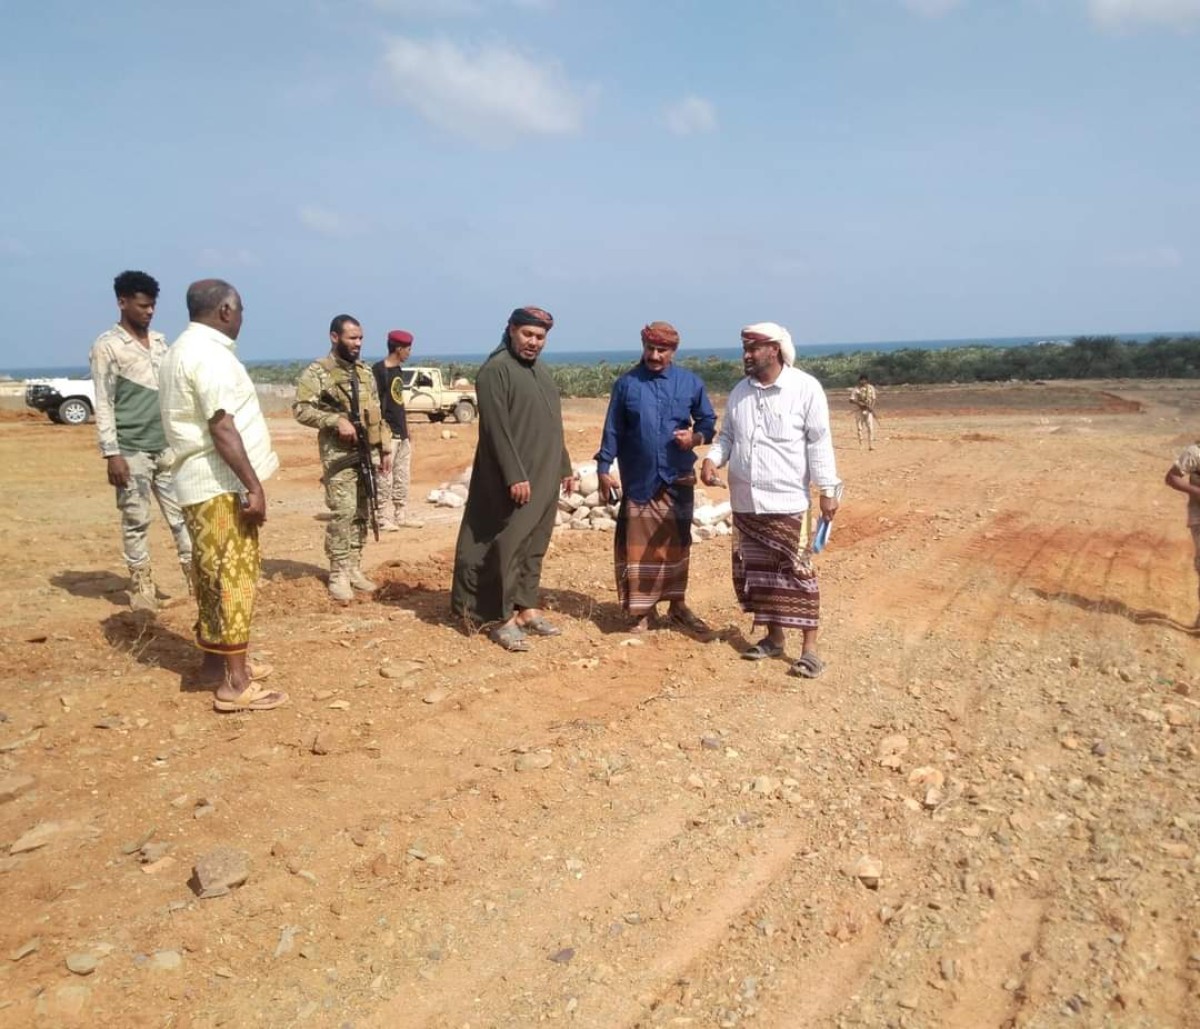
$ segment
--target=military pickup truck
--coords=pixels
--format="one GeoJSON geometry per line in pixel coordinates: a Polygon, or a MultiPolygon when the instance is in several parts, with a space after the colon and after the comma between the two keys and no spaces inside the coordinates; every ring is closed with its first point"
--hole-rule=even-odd
{"type": "Polygon", "coordinates": [[[407,412],[426,414],[431,421],[439,421],[452,414],[456,421],[464,424],[472,422],[477,416],[478,405],[476,391],[466,380],[456,379],[452,385],[446,386],[440,367],[416,367],[401,369],[401,379],[404,385],[404,401],[407,412]]]}
{"type": "Polygon", "coordinates": [[[93,382],[89,379],[50,378],[27,380],[25,386],[25,402],[28,407],[45,412],[52,421],[72,425],[86,424],[92,417],[95,405],[95,394],[93,382]]]}

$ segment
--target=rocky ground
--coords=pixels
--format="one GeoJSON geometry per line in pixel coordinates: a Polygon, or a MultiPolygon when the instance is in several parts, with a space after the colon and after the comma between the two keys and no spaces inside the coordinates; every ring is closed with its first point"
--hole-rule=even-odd
{"type": "MultiPolygon", "coordinates": [[[[341,610],[328,603],[321,578],[322,505],[313,437],[284,417],[270,421],[284,469],[271,483],[257,644],[294,702],[271,714],[220,716],[181,681],[196,662],[186,601],[145,622],[127,611],[114,507],[89,432],[16,415],[0,423],[7,487],[0,499],[0,647],[0,1024],[138,1026],[765,1026],[1200,1026],[1200,762],[1196,587],[1182,499],[1161,484],[1176,449],[1194,438],[1200,386],[1105,384],[885,391],[878,450],[857,450],[847,409],[836,403],[838,456],[848,493],[829,549],[820,557],[829,669],[817,682],[788,678],[785,663],[740,661],[750,627],[731,600],[728,536],[694,548],[692,606],[724,631],[707,644],[665,630],[634,638],[622,632],[611,576],[611,533],[562,530],[547,560],[544,586],[565,632],[524,655],[505,653],[445,618],[458,511],[428,507],[426,527],[371,544],[366,563],[385,585],[378,599],[341,610]]],[[[476,427],[418,425],[414,437],[418,497],[470,463],[476,427]]],[[[568,403],[568,444],[577,459],[595,451],[603,403],[568,403]]],[[[182,587],[158,520],[153,543],[165,586],[182,587]]]]}

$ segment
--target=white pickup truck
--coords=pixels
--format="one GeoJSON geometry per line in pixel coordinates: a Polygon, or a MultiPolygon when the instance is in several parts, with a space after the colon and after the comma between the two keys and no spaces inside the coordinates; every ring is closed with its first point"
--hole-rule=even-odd
{"type": "Polygon", "coordinates": [[[422,367],[402,368],[401,376],[404,387],[404,401],[407,412],[426,414],[431,421],[439,421],[452,414],[457,422],[465,424],[474,421],[478,406],[476,391],[464,380],[456,380],[452,385],[446,386],[440,367],[422,367]]]}
{"type": "Polygon", "coordinates": [[[25,400],[26,406],[45,412],[52,421],[72,425],[84,425],[91,419],[95,406],[95,391],[92,379],[47,378],[25,380],[25,400]]]}

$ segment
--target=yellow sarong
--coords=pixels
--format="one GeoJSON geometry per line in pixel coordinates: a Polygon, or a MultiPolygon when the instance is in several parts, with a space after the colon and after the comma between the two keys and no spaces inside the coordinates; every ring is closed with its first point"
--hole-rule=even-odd
{"type": "Polygon", "coordinates": [[[245,653],[248,648],[253,610],[260,567],[260,556],[257,526],[248,525],[241,516],[239,495],[232,493],[223,493],[199,504],[183,507],[182,512],[193,542],[192,564],[198,608],[195,636],[197,645],[203,650],[225,655],[245,653]]]}

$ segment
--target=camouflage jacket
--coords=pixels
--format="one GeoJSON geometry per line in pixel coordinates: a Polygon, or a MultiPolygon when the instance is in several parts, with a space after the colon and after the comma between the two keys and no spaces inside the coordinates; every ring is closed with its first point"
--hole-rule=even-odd
{"type": "Polygon", "coordinates": [[[356,446],[343,444],[335,431],[340,417],[349,418],[351,409],[351,376],[358,376],[360,416],[372,448],[389,449],[391,444],[391,430],[383,420],[375,379],[369,366],[361,360],[351,364],[332,353],[309,365],[298,379],[293,414],[301,424],[318,429],[318,445],[323,467],[342,461],[354,452],[356,446]]]}

